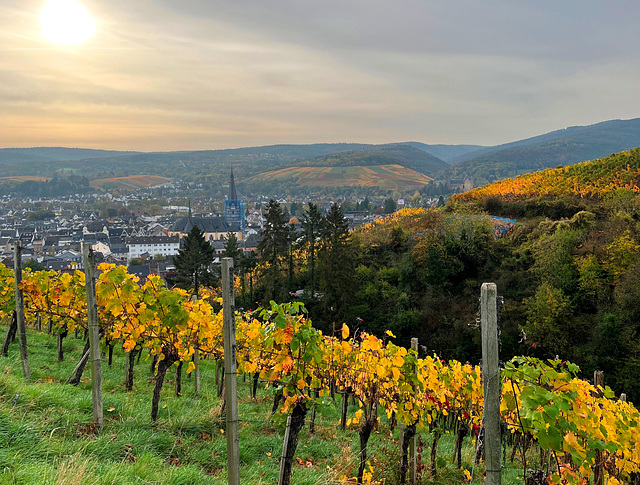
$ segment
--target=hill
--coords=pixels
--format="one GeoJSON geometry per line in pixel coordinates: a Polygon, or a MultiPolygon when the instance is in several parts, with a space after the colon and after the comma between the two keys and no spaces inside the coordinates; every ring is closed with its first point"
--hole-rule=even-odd
{"type": "Polygon", "coordinates": [[[451,171],[452,177],[471,177],[478,186],[505,178],[561,165],[569,165],[606,156],[610,154],[640,146],[640,118],[629,120],[611,120],[587,126],[575,126],[519,141],[469,152],[452,161],[452,163],[458,163],[451,171]]]}
{"type": "Polygon", "coordinates": [[[0,149],[0,164],[13,163],[53,161],[74,160],[85,160],[97,158],[101,158],[130,155],[138,152],[126,151],[119,151],[92,149],[57,147],[35,147],[31,148],[4,148],[0,149]]]}
{"type": "Polygon", "coordinates": [[[368,166],[350,165],[322,167],[306,166],[297,166],[264,173],[246,180],[245,184],[249,186],[261,184],[271,184],[280,182],[293,184],[299,186],[330,187],[358,186],[363,187],[376,187],[386,190],[399,190],[409,188],[420,188],[434,180],[425,175],[397,164],[389,164],[387,165],[372,165],[368,166]]]}
{"type": "Polygon", "coordinates": [[[461,201],[479,199],[490,197],[498,197],[504,200],[525,199],[533,197],[548,196],[556,197],[569,196],[600,199],[620,190],[627,190],[637,194],[640,190],[640,147],[627,152],[623,152],[604,158],[572,165],[554,168],[499,181],[452,197],[452,199],[461,201]]]}
{"type": "Polygon", "coordinates": [[[408,145],[426,152],[448,163],[455,162],[467,154],[484,148],[483,146],[477,145],[451,145],[437,144],[433,145],[416,142],[407,142],[401,144],[408,145]]]}
{"type": "Polygon", "coordinates": [[[170,182],[171,179],[163,177],[151,175],[133,175],[133,176],[98,179],[91,181],[90,185],[93,187],[97,187],[105,189],[112,188],[117,188],[127,190],[131,190],[158,185],[170,182]]]}
{"type": "Polygon", "coordinates": [[[368,166],[398,164],[426,175],[432,175],[449,167],[447,163],[422,150],[403,144],[389,144],[375,146],[363,150],[334,153],[318,157],[304,163],[305,166],[368,166]]]}

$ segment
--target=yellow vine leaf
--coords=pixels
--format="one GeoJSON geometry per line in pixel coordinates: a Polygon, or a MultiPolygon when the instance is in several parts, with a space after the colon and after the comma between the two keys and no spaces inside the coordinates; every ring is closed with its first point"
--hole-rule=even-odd
{"type": "Polygon", "coordinates": [[[344,324],[343,322],[342,331],[342,338],[346,340],[349,336],[350,332],[348,327],[345,322],[344,324]]]}

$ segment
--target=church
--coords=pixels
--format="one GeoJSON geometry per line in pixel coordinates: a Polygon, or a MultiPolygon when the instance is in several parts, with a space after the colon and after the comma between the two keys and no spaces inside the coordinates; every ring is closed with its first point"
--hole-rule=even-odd
{"type": "Polygon", "coordinates": [[[234,233],[238,241],[242,241],[245,223],[244,205],[237,194],[234,177],[233,170],[231,170],[230,179],[230,193],[224,204],[224,216],[204,217],[196,217],[192,216],[190,208],[188,215],[177,220],[167,233],[171,236],[178,236],[181,238],[187,235],[195,225],[203,232],[206,240],[212,243],[216,241],[224,241],[229,233],[234,233]]]}

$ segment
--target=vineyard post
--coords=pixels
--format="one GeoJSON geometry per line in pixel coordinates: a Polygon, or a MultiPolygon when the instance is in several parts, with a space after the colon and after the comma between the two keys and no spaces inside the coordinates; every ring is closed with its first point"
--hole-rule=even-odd
{"type": "Polygon", "coordinates": [[[499,349],[497,319],[497,289],[495,283],[483,283],[481,290],[481,321],[482,343],[482,362],[484,397],[485,455],[486,485],[501,485],[501,480],[501,428],[500,405],[501,385],[499,365],[499,349]]]}
{"type": "MultiPolygon", "coordinates": [[[[200,392],[200,383],[201,385],[200,376],[199,354],[199,350],[200,349],[196,348],[193,356],[193,360],[195,367],[193,371],[194,372],[195,396],[198,396],[200,392]]],[[[196,341],[199,342],[199,331],[196,331],[196,341]]],[[[193,302],[195,303],[197,300],[197,295],[193,295],[193,302]]]]}
{"type": "MultiPolygon", "coordinates": [[[[602,462],[603,462],[603,454],[600,450],[596,450],[596,462],[594,468],[594,472],[593,485],[602,485],[604,482],[604,470],[602,462]]],[[[597,388],[597,396],[601,398],[604,394],[604,371],[595,370],[594,373],[593,385],[597,388]]]]}
{"type": "Polygon", "coordinates": [[[24,378],[30,380],[31,374],[28,356],[26,334],[23,292],[19,287],[22,279],[22,263],[21,259],[22,253],[22,248],[18,240],[14,247],[14,279],[17,329],[21,360],[24,378]]]}
{"type": "Polygon", "coordinates": [[[222,282],[223,316],[224,362],[225,386],[225,399],[227,404],[226,417],[227,453],[228,485],[239,485],[240,481],[239,472],[239,447],[238,424],[237,382],[236,361],[235,321],[234,276],[233,258],[225,257],[222,261],[222,282]]]}
{"type": "MultiPolygon", "coordinates": [[[[409,447],[409,483],[413,485],[417,484],[417,456],[416,449],[417,433],[410,438],[409,447]]],[[[418,350],[418,338],[411,338],[411,348],[417,352],[418,350]]],[[[417,373],[417,369],[414,367],[414,374],[417,373]]],[[[415,384],[414,387],[413,385],[415,393],[415,384]]]]}
{"type": "Polygon", "coordinates": [[[280,463],[278,485],[282,484],[285,479],[287,471],[286,468],[286,458],[288,450],[288,446],[290,439],[292,416],[290,413],[287,418],[284,437],[283,440],[283,449],[281,458],[280,463]]]}
{"type": "Polygon", "coordinates": [[[87,320],[89,335],[90,351],[89,358],[91,362],[92,395],[93,409],[93,419],[95,424],[98,429],[102,428],[103,422],[102,377],[101,376],[101,357],[99,327],[97,315],[97,307],[95,289],[95,262],[91,244],[87,242],[82,242],[82,250],[83,264],[85,272],[85,283],[87,303],[87,320]]]}

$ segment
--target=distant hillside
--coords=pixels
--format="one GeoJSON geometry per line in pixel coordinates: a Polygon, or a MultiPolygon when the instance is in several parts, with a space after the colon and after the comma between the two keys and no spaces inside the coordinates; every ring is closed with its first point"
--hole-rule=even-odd
{"type": "Polygon", "coordinates": [[[131,190],[163,184],[172,181],[168,178],[151,175],[133,175],[133,176],[98,179],[91,181],[90,184],[93,187],[106,189],[115,188],[126,190],[131,190]]]}
{"type": "Polygon", "coordinates": [[[640,118],[631,120],[614,120],[587,126],[576,126],[515,142],[466,153],[457,159],[460,163],[451,170],[451,177],[471,177],[478,186],[505,178],[561,165],[569,165],[606,156],[624,150],[640,147],[640,118]]]}
{"type": "Polygon", "coordinates": [[[305,166],[358,166],[381,165],[398,164],[426,175],[432,175],[449,167],[447,163],[419,149],[407,145],[399,144],[389,144],[374,146],[367,150],[334,153],[315,158],[304,163],[305,166]]]}
{"type": "Polygon", "coordinates": [[[246,196],[285,193],[298,183],[285,180],[270,186],[244,181],[257,180],[256,176],[291,167],[331,167],[400,165],[429,177],[445,179],[463,179],[468,176],[478,185],[560,165],[570,165],[640,146],[640,119],[608,121],[589,126],[573,127],[494,147],[480,147],[473,145],[431,145],[415,142],[376,145],[355,143],[327,143],[303,145],[277,145],[231,149],[144,153],[52,147],[46,148],[0,149],[0,177],[18,176],[57,177],[61,178],[73,175],[86,177],[91,180],[146,174],[202,184],[215,196],[221,196],[233,166],[239,190],[246,196]]]}
{"type": "Polygon", "coordinates": [[[439,144],[431,145],[418,142],[407,142],[401,144],[408,145],[426,152],[448,163],[454,162],[469,153],[476,151],[485,147],[478,145],[447,145],[439,144]]]}
{"type": "Polygon", "coordinates": [[[13,163],[47,161],[80,160],[130,155],[138,152],[124,151],[114,151],[76,148],[54,147],[35,147],[33,148],[6,148],[0,149],[0,164],[13,163]]]}
{"type": "Polygon", "coordinates": [[[311,166],[304,166],[290,167],[270,172],[263,173],[244,182],[249,185],[256,184],[270,184],[284,182],[299,186],[330,187],[358,186],[365,187],[376,187],[386,190],[403,190],[409,188],[420,188],[431,182],[432,178],[418,172],[397,164],[389,165],[376,165],[365,166],[349,165],[317,167],[311,166]]]}
{"type": "Polygon", "coordinates": [[[494,197],[506,201],[544,196],[573,196],[586,199],[601,199],[608,195],[621,189],[630,191],[636,194],[640,193],[640,147],[627,152],[623,152],[604,158],[563,167],[554,168],[503,180],[450,197],[452,201],[465,201],[483,199],[494,197]]]}

